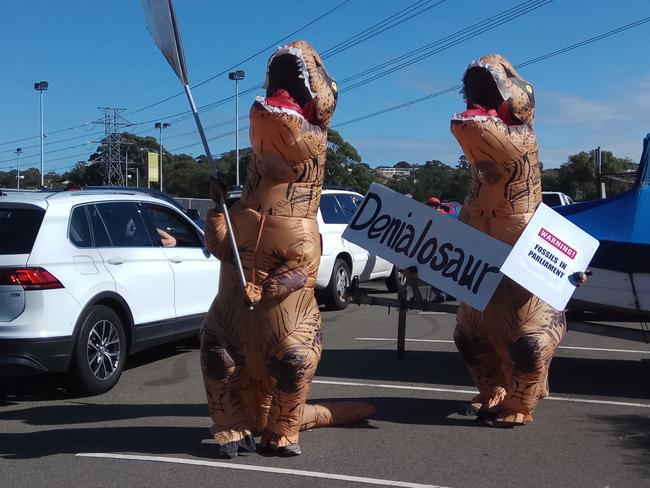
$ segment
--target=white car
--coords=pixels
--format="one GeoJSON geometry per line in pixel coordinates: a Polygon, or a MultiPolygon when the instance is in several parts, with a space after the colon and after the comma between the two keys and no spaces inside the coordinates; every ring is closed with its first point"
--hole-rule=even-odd
{"type": "Polygon", "coordinates": [[[205,250],[203,233],[187,216],[165,201],[142,193],[104,190],[54,192],[0,192],[0,370],[7,373],[25,369],[46,372],[69,371],[82,391],[95,394],[109,390],[116,384],[123,369],[127,354],[161,343],[196,334],[217,292],[220,263],[205,250]]]}
{"type": "Polygon", "coordinates": [[[322,255],[316,283],[318,297],[330,308],[339,309],[345,308],[348,304],[344,297],[345,288],[350,284],[350,277],[358,276],[360,282],[381,278],[385,278],[388,291],[396,292],[403,283],[396,268],[389,262],[342,238],[342,234],[362,201],[364,197],[356,192],[341,189],[325,188],[322,193],[318,215],[318,223],[322,239],[322,255]]]}

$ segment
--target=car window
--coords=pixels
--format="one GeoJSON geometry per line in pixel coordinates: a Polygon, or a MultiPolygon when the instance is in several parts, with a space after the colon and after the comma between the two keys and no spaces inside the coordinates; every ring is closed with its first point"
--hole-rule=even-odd
{"type": "Polygon", "coordinates": [[[143,207],[145,216],[152,225],[153,229],[156,233],[153,238],[157,245],[162,245],[166,247],[203,247],[195,228],[191,224],[171,210],[154,204],[145,204],[143,207]]]}
{"type": "Polygon", "coordinates": [[[110,203],[101,203],[96,205],[102,220],[104,222],[112,243],[114,247],[148,247],[153,245],[148,232],[140,210],[136,203],[128,202],[112,202],[110,203]]]}
{"type": "Polygon", "coordinates": [[[560,196],[557,194],[551,193],[549,194],[542,194],[543,203],[549,206],[557,206],[561,205],[561,203],[560,196]]]}
{"type": "Polygon", "coordinates": [[[43,209],[29,208],[0,208],[0,255],[19,254],[26,254],[30,253],[39,230],[45,213],[43,209]]]}
{"type": "Polygon", "coordinates": [[[88,205],[88,214],[90,219],[91,227],[94,239],[94,247],[109,247],[112,245],[105,225],[95,205],[88,205]]]}
{"type": "Polygon", "coordinates": [[[78,206],[73,209],[69,225],[68,236],[71,242],[78,247],[85,248],[92,247],[92,237],[90,227],[87,216],[85,206],[78,206]]]}
{"type": "Polygon", "coordinates": [[[333,194],[322,194],[320,202],[320,207],[321,213],[324,223],[329,224],[347,224],[348,222],[341,207],[333,194]]]}
{"type": "Polygon", "coordinates": [[[336,197],[342,209],[345,220],[346,218],[346,223],[349,223],[356,212],[357,209],[363,200],[360,196],[358,196],[351,194],[337,194],[336,197]]]}

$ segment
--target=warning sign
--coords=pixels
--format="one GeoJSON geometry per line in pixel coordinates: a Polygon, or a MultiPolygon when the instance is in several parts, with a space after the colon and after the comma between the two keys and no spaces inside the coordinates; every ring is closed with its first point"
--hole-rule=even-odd
{"type": "Polygon", "coordinates": [[[503,264],[500,271],[556,309],[563,310],[575,290],[576,285],[573,273],[585,271],[600,242],[591,236],[546,205],[541,204],[503,264]]]}

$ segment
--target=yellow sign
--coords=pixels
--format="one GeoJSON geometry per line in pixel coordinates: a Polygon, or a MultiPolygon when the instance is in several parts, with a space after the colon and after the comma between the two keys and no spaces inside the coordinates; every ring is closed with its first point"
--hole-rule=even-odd
{"type": "Polygon", "coordinates": [[[159,183],[159,170],[158,153],[154,152],[147,152],[148,172],[148,183],[159,183]]]}

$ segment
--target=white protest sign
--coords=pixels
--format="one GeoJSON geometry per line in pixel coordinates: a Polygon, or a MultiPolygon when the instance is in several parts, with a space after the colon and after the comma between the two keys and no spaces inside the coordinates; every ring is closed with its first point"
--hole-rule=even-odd
{"type": "Polygon", "coordinates": [[[511,247],[455,219],[440,214],[423,204],[375,183],[369,189],[368,193],[343,234],[343,238],[352,242],[402,268],[416,266],[420,279],[456,297],[463,302],[479,310],[484,310],[502,277],[499,270],[511,247]]]}
{"type": "Polygon", "coordinates": [[[538,208],[501,268],[503,273],[556,309],[563,310],[576,288],[572,275],[576,272],[584,272],[600,244],[597,240],[544,204],[540,204],[538,208]]]}

